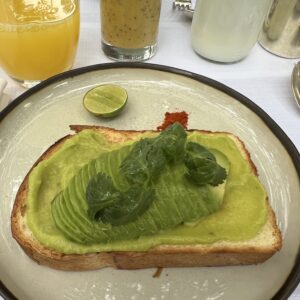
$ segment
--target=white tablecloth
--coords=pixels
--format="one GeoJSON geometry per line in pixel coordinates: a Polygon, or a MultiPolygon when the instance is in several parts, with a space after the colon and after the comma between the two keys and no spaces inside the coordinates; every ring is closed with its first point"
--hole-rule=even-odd
{"type": "MultiPolygon", "coordinates": [[[[290,76],[296,60],[282,59],[267,52],[258,45],[255,46],[247,58],[240,62],[228,65],[209,62],[198,56],[191,48],[190,33],[191,20],[184,13],[172,10],[172,0],[163,0],[159,37],[159,45],[157,54],[147,63],[161,64],[188,70],[218,80],[248,97],[269,114],[286,133],[300,152],[300,110],[295,104],[290,86],[290,76]]],[[[75,68],[93,64],[111,62],[101,51],[100,46],[99,0],[83,0],[81,4],[81,32],[77,57],[73,67],[75,68]]],[[[9,102],[26,90],[18,85],[18,83],[12,80],[0,68],[0,76],[6,79],[8,83],[0,102],[0,110],[9,102]]],[[[300,285],[290,298],[293,300],[300,299],[300,285]]]]}

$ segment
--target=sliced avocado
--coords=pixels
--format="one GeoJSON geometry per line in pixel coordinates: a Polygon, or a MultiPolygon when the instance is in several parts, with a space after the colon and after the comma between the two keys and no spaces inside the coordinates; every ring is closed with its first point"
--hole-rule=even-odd
{"type": "Polygon", "coordinates": [[[99,172],[103,172],[111,177],[115,186],[121,189],[126,189],[126,183],[118,171],[123,158],[129,153],[131,147],[125,147],[106,153],[100,156],[95,160],[86,165],[76,174],[62,194],[62,197],[57,199],[61,204],[52,207],[55,209],[61,206],[68,216],[68,220],[64,222],[60,222],[62,225],[66,223],[73,231],[68,230],[68,236],[75,234],[77,239],[89,242],[103,242],[126,239],[133,239],[143,235],[149,235],[165,229],[171,228],[185,222],[195,221],[217,210],[221,203],[224,192],[214,192],[214,188],[208,185],[200,187],[189,182],[184,178],[185,168],[183,162],[181,162],[166,168],[161,173],[158,179],[153,184],[155,191],[155,205],[151,205],[149,209],[135,220],[126,224],[109,228],[103,224],[91,221],[87,214],[85,192],[89,179],[99,172]],[[188,190],[188,196],[185,194],[188,190]],[[85,208],[84,212],[81,208],[85,208]]]}
{"type": "MultiPolygon", "coordinates": [[[[223,201],[221,209],[216,213],[210,215],[193,224],[180,225],[173,229],[163,230],[157,234],[149,236],[145,236],[135,240],[117,241],[106,243],[83,244],[79,242],[71,242],[67,232],[63,233],[57,229],[54,220],[58,223],[62,219],[56,217],[57,211],[51,211],[49,207],[54,196],[67,186],[69,181],[78,171],[78,167],[86,164],[104,153],[121,147],[121,144],[109,142],[104,135],[93,130],[83,130],[64,143],[57,153],[35,167],[29,178],[28,208],[27,221],[29,227],[38,241],[51,249],[67,254],[76,253],[80,254],[105,251],[145,251],[162,244],[183,245],[198,243],[209,244],[220,240],[239,241],[247,240],[256,236],[266,221],[267,217],[266,194],[265,189],[253,173],[251,168],[233,139],[227,134],[203,134],[195,132],[189,134],[188,140],[198,142],[210,150],[215,149],[222,152],[230,162],[230,169],[226,184],[224,201],[220,195],[224,192],[224,186],[220,185],[213,188],[212,192],[216,194],[219,201],[223,201]],[[47,184],[41,184],[41,178],[46,178],[47,184]]],[[[85,211],[88,207],[81,197],[76,203],[85,211]]],[[[157,205],[153,202],[152,209],[154,214],[161,216],[162,212],[158,210],[157,205]]],[[[171,220],[160,218],[163,227],[170,226],[171,220]]],[[[127,234],[129,226],[119,230],[120,233],[127,234]]],[[[138,137],[149,137],[149,133],[138,137]]],[[[81,180],[77,181],[84,187],[81,180]]]]}
{"type": "Polygon", "coordinates": [[[86,239],[78,235],[69,225],[67,219],[61,209],[61,201],[53,201],[52,204],[52,216],[57,226],[63,233],[66,236],[72,241],[74,241],[80,243],[85,243],[86,239]]]}
{"type": "MultiPolygon", "coordinates": [[[[81,199],[84,197],[84,192],[80,189],[81,185],[77,185],[76,178],[75,176],[69,184],[69,188],[64,191],[63,196],[64,201],[61,201],[65,204],[69,219],[69,224],[80,229],[80,231],[88,240],[93,241],[96,239],[100,239],[107,240],[108,238],[104,231],[100,229],[97,223],[90,220],[87,215],[86,210],[82,210],[80,206],[80,201],[86,201],[81,199]]],[[[89,173],[89,176],[93,176],[96,172],[94,167],[87,166],[82,169],[83,174],[85,174],[82,178],[86,178],[86,174],[89,173]],[[94,169],[93,173],[90,171],[94,169]]]]}

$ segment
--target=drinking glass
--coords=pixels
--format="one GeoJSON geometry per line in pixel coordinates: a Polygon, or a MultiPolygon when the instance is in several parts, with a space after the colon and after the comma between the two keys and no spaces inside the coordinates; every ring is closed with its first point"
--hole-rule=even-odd
{"type": "Polygon", "coordinates": [[[155,53],[157,49],[157,39],[161,6],[161,0],[100,0],[101,29],[102,39],[101,43],[103,52],[110,58],[115,60],[134,61],[146,60],[152,57],[155,53]]]}
{"type": "Polygon", "coordinates": [[[29,87],[49,77],[70,69],[74,61],[76,53],[79,35],[79,25],[80,21],[79,12],[79,0],[0,0],[0,65],[9,76],[21,82],[24,86],[29,87]]]}
{"type": "Polygon", "coordinates": [[[195,51],[200,55],[210,60],[226,63],[236,62],[246,57],[257,41],[260,32],[265,18],[273,1],[271,0],[197,0],[192,23],[192,45],[195,51]]]}

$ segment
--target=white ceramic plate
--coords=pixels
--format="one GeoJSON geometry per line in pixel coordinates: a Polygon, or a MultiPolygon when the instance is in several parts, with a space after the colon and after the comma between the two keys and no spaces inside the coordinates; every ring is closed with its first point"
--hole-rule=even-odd
{"type": "MultiPolygon", "coordinates": [[[[92,66],[68,72],[50,79],[23,94],[0,114],[0,278],[4,285],[19,299],[81,299],[257,299],[285,299],[293,290],[299,281],[299,266],[300,190],[299,186],[300,156],[296,149],[285,134],[265,113],[249,100],[226,86],[204,77],[184,71],[150,64],[114,64],[92,66]],[[239,136],[246,144],[258,169],[260,177],[268,192],[272,206],[276,212],[284,239],[283,250],[263,264],[257,266],[200,268],[164,269],[159,278],[153,278],[154,269],[131,271],[108,269],[85,272],[70,272],[58,271],[38,265],[26,256],[11,236],[10,227],[10,214],[16,192],[25,175],[42,152],[57,140],[69,132],[69,124],[90,124],[103,125],[121,129],[154,129],[162,122],[165,112],[182,111],[189,113],[189,127],[217,131],[229,131],[239,136]],[[82,108],[82,97],[89,88],[102,83],[116,83],[126,88],[129,95],[128,105],[120,116],[114,119],[96,119],[82,108]]],[[[12,299],[7,290],[2,286],[2,294],[8,299],[12,299]]]]}

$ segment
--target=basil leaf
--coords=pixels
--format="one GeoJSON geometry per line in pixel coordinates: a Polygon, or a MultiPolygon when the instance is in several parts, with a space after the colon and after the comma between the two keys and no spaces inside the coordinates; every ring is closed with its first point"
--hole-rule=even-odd
{"type": "Polygon", "coordinates": [[[159,177],[161,173],[168,163],[184,162],[187,169],[186,177],[195,184],[199,186],[209,184],[214,186],[223,182],[226,177],[226,170],[218,165],[213,154],[202,146],[196,143],[190,142],[186,144],[187,135],[184,129],[178,122],[168,127],[168,128],[155,138],[149,138],[143,139],[134,144],[130,152],[121,163],[119,172],[127,181],[129,188],[124,192],[119,191],[114,185],[112,179],[103,173],[98,173],[95,177],[91,179],[87,187],[86,193],[88,208],[88,214],[92,220],[100,220],[105,223],[109,223],[113,225],[121,225],[133,221],[147,210],[154,199],[155,195],[152,185],[159,177]]]}
{"type": "Polygon", "coordinates": [[[185,145],[187,137],[187,135],[183,127],[179,123],[175,123],[171,126],[170,126],[157,137],[157,142],[159,147],[161,147],[165,154],[167,160],[170,162],[178,161],[182,159],[184,155],[185,151],[185,145]]]}
{"type": "Polygon", "coordinates": [[[112,181],[112,179],[105,174],[100,172],[89,181],[86,191],[86,195],[88,207],[88,214],[91,219],[98,219],[99,217],[98,213],[102,210],[116,203],[120,200],[120,193],[115,187],[112,181]]]}
{"type": "Polygon", "coordinates": [[[197,185],[202,186],[206,184],[209,184],[213,186],[217,186],[225,181],[227,174],[225,169],[217,163],[215,156],[209,151],[205,148],[197,143],[189,142],[186,147],[186,153],[184,158],[184,162],[187,168],[186,177],[192,182],[197,185]]]}
{"type": "Polygon", "coordinates": [[[154,199],[154,189],[142,189],[133,185],[129,190],[122,195],[122,200],[115,205],[108,208],[104,211],[101,219],[105,223],[109,223],[114,226],[121,225],[128,223],[134,220],[141,215],[147,210],[154,199]]]}
{"type": "Polygon", "coordinates": [[[214,155],[206,148],[199,144],[194,142],[188,142],[186,145],[186,151],[194,156],[200,157],[202,158],[206,158],[211,160],[216,161],[216,159],[214,155]]]}
{"type": "Polygon", "coordinates": [[[125,158],[121,165],[120,170],[121,174],[125,177],[130,184],[143,184],[150,181],[153,178],[159,175],[160,170],[163,169],[166,164],[166,160],[161,148],[157,147],[153,139],[143,139],[135,144],[129,155],[125,158]]]}
{"type": "Polygon", "coordinates": [[[155,138],[143,139],[135,144],[129,155],[124,160],[121,165],[120,170],[121,174],[126,178],[129,183],[134,184],[143,184],[151,181],[158,177],[162,169],[166,166],[167,162],[173,162],[183,158],[185,149],[184,149],[187,136],[186,132],[179,123],[175,123],[155,138]]]}
{"type": "Polygon", "coordinates": [[[110,177],[100,171],[95,177],[91,179],[87,187],[86,194],[89,208],[88,213],[91,219],[100,220],[105,223],[109,223],[112,225],[121,225],[132,221],[145,212],[154,199],[154,189],[148,189],[138,186],[131,186],[127,191],[122,193],[116,189],[110,177]]]}

